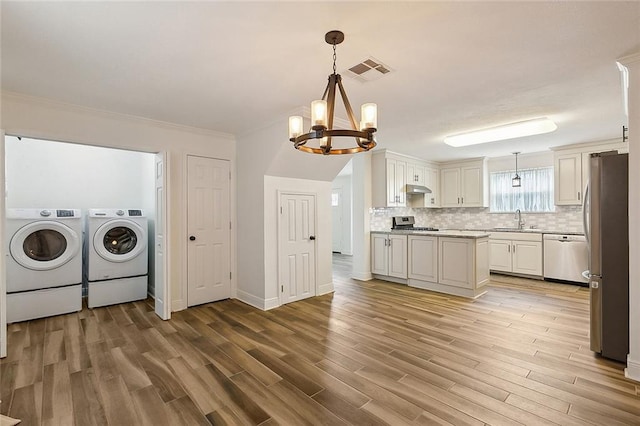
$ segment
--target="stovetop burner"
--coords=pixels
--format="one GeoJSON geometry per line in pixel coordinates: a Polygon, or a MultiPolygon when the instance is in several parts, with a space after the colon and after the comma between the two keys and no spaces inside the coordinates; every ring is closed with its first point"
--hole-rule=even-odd
{"type": "Polygon", "coordinates": [[[404,230],[427,231],[438,231],[438,229],[433,227],[414,227],[415,221],[414,216],[394,216],[392,219],[392,230],[404,230]]]}

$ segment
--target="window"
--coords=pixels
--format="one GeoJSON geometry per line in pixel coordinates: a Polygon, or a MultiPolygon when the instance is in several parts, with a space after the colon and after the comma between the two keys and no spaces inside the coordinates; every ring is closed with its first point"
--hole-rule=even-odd
{"type": "Polygon", "coordinates": [[[490,207],[490,212],[514,212],[517,208],[524,212],[551,212],[555,210],[554,201],[554,196],[553,167],[546,167],[542,168],[528,169],[519,170],[519,174],[522,180],[522,186],[518,188],[512,187],[512,179],[515,175],[515,171],[496,172],[490,174],[490,192],[491,196],[490,207]]]}

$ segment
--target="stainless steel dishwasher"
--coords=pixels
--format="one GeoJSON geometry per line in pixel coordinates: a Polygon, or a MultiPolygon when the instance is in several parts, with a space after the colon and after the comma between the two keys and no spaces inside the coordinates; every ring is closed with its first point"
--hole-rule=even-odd
{"type": "Polygon", "coordinates": [[[582,272],[588,269],[588,246],[585,237],[580,235],[548,234],[543,235],[544,247],[544,278],[575,282],[587,285],[588,280],[583,277],[582,272]]]}

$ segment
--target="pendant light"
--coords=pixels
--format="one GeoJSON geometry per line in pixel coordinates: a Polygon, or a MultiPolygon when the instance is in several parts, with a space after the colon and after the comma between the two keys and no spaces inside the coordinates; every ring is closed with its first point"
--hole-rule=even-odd
{"type": "Polygon", "coordinates": [[[344,154],[351,154],[372,150],[376,145],[373,135],[377,128],[377,105],[373,103],[364,103],[361,108],[361,120],[358,126],[352,109],[341,81],[341,76],[336,73],[336,45],[344,42],[344,34],[340,31],[334,30],[325,34],[325,41],[333,47],[333,74],[329,75],[328,82],[321,100],[314,100],[311,104],[311,130],[303,134],[303,118],[299,116],[289,117],[289,140],[294,143],[294,147],[299,150],[310,153],[327,155],[344,154]],[[333,125],[335,106],[336,88],[339,90],[347,116],[351,124],[352,129],[334,129],[333,125]],[[348,148],[332,148],[332,140],[336,137],[353,137],[355,141],[355,146],[348,148]],[[317,139],[318,147],[306,146],[307,142],[317,139]]]}
{"type": "Polygon", "coordinates": [[[518,165],[517,161],[518,155],[521,152],[512,152],[515,156],[515,160],[516,166],[515,175],[512,179],[512,187],[521,187],[521,179],[518,173],[518,165]]]}

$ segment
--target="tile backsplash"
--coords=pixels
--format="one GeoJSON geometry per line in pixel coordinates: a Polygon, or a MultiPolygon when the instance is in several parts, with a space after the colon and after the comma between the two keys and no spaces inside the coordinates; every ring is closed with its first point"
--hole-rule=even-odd
{"type": "MultiPolygon", "coordinates": [[[[370,213],[370,223],[371,230],[380,231],[388,231],[392,225],[392,216],[415,216],[416,226],[424,227],[428,226],[443,229],[488,229],[496,227],[517,227],[517,220],[514,220],[514,213],[490,213],[488,208],[445,208],[437,209],[415,208],[371,208],[370,213]]],[[[532,226],[541,230],[557,232],[583,232],[582,211],[581,206],[556,206],[556,211],[552,213],[522,213],[522,218],[525,222],[525,227],[528,228],[532,226]]]]}

